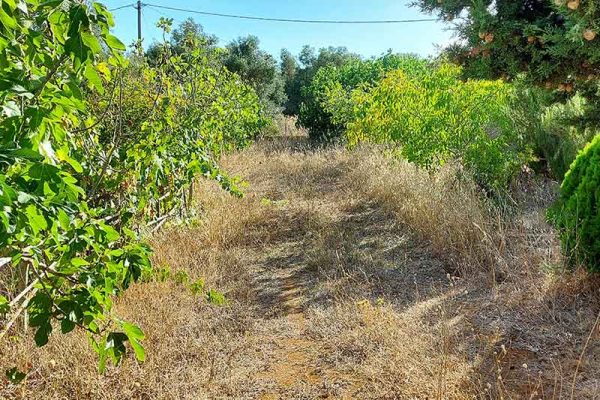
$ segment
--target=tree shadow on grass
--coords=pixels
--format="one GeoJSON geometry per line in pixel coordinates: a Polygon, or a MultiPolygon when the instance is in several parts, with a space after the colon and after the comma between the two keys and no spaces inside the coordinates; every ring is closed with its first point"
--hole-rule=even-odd
{"type": "Polygon", "coordinates": [[[274,317],[301,311],[313,306],[321,307],[330,305],[341,299],[367,299],[375,301],[383,299],[400,307],[407,306],[447,287],[449,283],[442,263],[433,257],[426,247],[413,238],[379,204],[358,204],[345,209],[337,219],[322,221],[313,228],[300,231],[290,240],[267,249],[261,264],[262,271],[254,280],[263,312],[274,317]]]}

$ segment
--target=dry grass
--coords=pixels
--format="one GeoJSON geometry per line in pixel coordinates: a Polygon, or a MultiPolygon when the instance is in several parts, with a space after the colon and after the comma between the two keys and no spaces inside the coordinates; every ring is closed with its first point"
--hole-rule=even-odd
{"type": "Polygon", "coordinates": [[[360,192],[394,214],[397,220],[407,227],[421,239],[428,242],[432,251],[436,257],[444,260],[449,272],[456,271],[465,274],[494,272],[494,268],[498,266],[498,257],[502,250],[502,223],[490,205],[486,205],[476,186],[467,181],[462,181],[457,178],[457,168],[448,165],[438,173],[432,175],[400,160],[393,168],[386,158],[375,153],[365,156],[365,164],[360,163],[352,172],[347,180],[353,189],[360,192]]]}
{"type": "Polygon", "coordinates": [[[101,377],[96,372],[95,358],[83,334],[54,335],[47,347],[35,349],[30,336],[18,332],[0,347],[0,365],[4,368],[16,365],[30,373],[22,386],[2,384],[0,398],[92,398],[113,399],[248,398],[495,399],[572,398],[593,399],[600,395],[600,330],[593,326],[600,304],[599,280],[582,272],[570,273],[560,271],[560,254],[554,231],[544,223],[543,209],[553,194],[552,185],[527,176],[515,194],[517,207],[510,214],[497,212],[468,181],[458,180],[452,165],[431,176],[401,162],[392,162],[375,149],[358,149],[352,153],[340,148],[313,149],[302,135],[265,138],[252,148],[225,159],[227,169],[244,177],[250,183],[244,200],[231,198],[207,183],[197,192],[198,222],[186,227],[168,227],[152,238],[155,264],[186,273],[225,293],[230,303],[223,307],[212,306],[180,284],[170,281],[137,284],[116,302],[116,313],[139,324],[145,330],[148,360],[140,365],[131,358],[101,377]]]}
{"type": "Polygon", "coordinates": [[[310,333],[324,343],[323,362],[329,365],[330,374],[348,382],[346,392],[353,398],[433,398],[456,399],[472,398],[471,383],[473,371],[469,361],[456,349],[460,346],[453,325],[462,322],[445,319],[443,304],[445,296],[440,296],[407,308],[400,313],[389,304],[374,305],[370,302],[346,303],[328,310],[312,310],[310,333]]]}

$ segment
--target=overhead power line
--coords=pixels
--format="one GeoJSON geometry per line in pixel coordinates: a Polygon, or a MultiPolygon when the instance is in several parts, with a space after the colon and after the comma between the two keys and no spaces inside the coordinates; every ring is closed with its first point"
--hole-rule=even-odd
{"type": "Polygon", "coordinates": [[[133,3],[130,4],[127,4],[122,6],[111,9],[108,10],[111,11],[111,12],[119,10],[130,7],[135,7],[135,4],[133,3]]]}
{"type": "Polygon", "coordinates": [[[407,23],[430,22],[436,21],[438,20],[433,18],[415,19],[391,20],[316,20],[302,19],[276,18],[253,16],[228,14],[194,10],[148,3],[144,3],[143,6],[149,6],[155,8],[189,13],[210,16],[239,19],[278,22],[294,23],[317,24],[398,24],[407,23]]]}

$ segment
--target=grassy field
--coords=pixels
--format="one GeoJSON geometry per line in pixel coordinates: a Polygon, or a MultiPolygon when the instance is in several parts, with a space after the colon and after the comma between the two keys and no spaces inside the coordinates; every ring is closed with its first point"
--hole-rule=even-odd
{"type": "Polygon", "coordinates": [[[491,209],[475,186],[457,178],[452,164],[433,176],[404,162],[387,160],[379,149],[312,148],[305,135],[288,128],[287,135],[265,138],[248,149],[225,158],[225,169],[246,179],[245,198],[236,200],[206,182],[196,192],[197,221],[188,227],[166,227],[150,239],[155,249],[154,264],[204,279],[207,286],[223,292],[228,300],[225,306],[211,305],[174,280],[139,283],[117,300],[118,314],[139,324],[146,334],[147,361],[139,365],[131,356],[118,368],[110,367],[104,376],[97,373],[96,357],[83,334],[53,335],[45,348],[35,348],[30,337],[16,336],[0,349],[0,365],[17,365],[29,372],[26,382],[19,386],[1,383],[0,398],[185,399],[311,399],[315,398],[368,399],[587,399],[600,398],[600,332],[597,319],[600,301],[598,278],[560,271],[560,246],[554,231],[545,223],[544,210],[554,197],[556,185],[524,173],[513,191],[513,202],[503,213],[491,209]]]}

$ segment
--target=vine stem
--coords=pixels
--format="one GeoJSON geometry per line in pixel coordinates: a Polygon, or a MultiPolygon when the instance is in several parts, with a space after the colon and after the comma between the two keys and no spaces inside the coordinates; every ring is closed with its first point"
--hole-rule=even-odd
{"type": "MultiPolygon", "coordinates": [[[[25,332],[27,331],[29,324],[29,314],[27,310],[28,309],[25,309],[23,317],[23,327],[25,332]]],[[[28,264],[26,269],[25,276],[25,285],[27,286],[29,285],[29,281],[30,269],[31,265],[29,264],[28,264]]]]}

